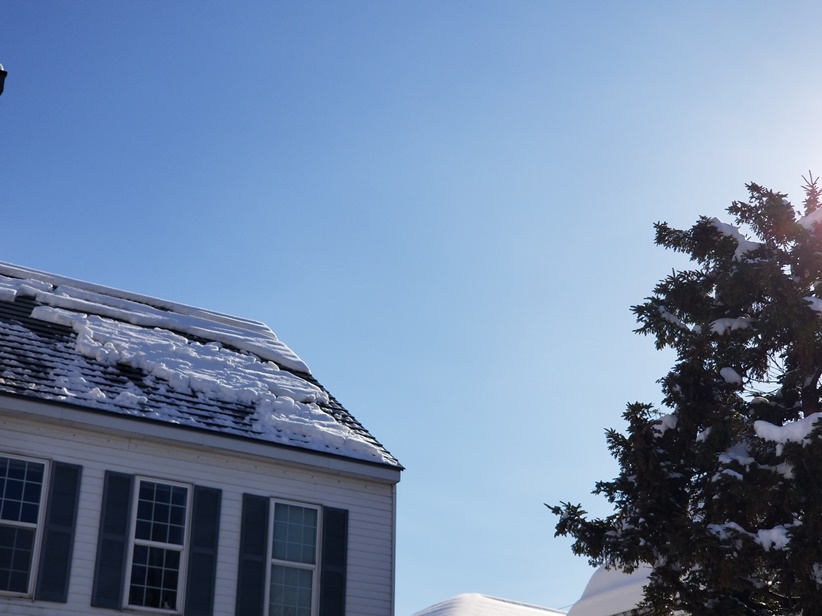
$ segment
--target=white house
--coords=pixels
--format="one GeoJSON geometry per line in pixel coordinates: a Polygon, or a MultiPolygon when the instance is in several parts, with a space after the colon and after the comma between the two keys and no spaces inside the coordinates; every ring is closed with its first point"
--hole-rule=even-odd
{"type": "Polygon", "coordinates": [[[402,468],[396,459],[314,379],[306,365],[263,324],[0,263],[0,612],[19,615],[70,614],[82,615],[145,614],[308,616],[389,616],[393,614],[396,488],[402,468]]]}

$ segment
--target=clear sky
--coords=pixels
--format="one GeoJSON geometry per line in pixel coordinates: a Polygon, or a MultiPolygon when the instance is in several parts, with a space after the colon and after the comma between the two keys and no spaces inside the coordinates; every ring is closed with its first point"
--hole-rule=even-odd
{"type": "Polygon", "coordinates": [[[746,197],[744,183],[754,181],[801,198],[802,173],[821,173],[822,3],[761,1],[643,2],[518,0],[56,1],[5,0],[0,6],[0,61],[10,73],[0,103],[1,260],[264,321],[311,366],[316,377],[407,466],[398,492],[397,616],[405,616],[458,593],[477,592],[553,607],[566,607],[580,596],[591,570],[552,534],[555,521],[542,504],[572,500],[601,515],[608,510],[589,491],[616,472],[602,437],[605,427],[622,427],[620,415],[629,400],[658,401],[657,384],[672,359],[635,334],[630,307],[648,295],[657,280],[682,262],[652,245],[654,221],[689,227],[700,213],[721,216],[731,200],[746,197]]]}

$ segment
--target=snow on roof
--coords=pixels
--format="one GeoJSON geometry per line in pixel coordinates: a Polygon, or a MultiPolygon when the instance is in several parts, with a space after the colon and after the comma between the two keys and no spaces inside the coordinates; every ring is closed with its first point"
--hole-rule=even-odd
{"type": "Polygon", "coordinates": [[[564,612],[542,607],[507,600],[474,593],[458,595],[418,612],[412,616],[554,616],[565,616],[564,612]]]}
{"type": "Polygon", "coordinates": [[[627,574],[619,570],[600,568],[596,570],[587,584],[582,596],[568,612],[568,616],[611,616],[634,610],[644,597],[643,590],[648,580],[651,568],[645,566],[637,568],[632,574],[627,574]]]}
{"type": "Polygon", "coordinates": [[[310,374],[309,367],[264,324],[189,306],[109,288],[98,285],[40,272],[0,262],[0,298],[12,302],[16,294],[31,295],[40,303],[81,313],[86,312],[139,326],[164,328],[186,334],[202,337],[248,351],[288,369],[310,374]]]}
{"type": "Polygon", "coordinates": [[[37,397],[97,409],[185,425],[399,467],[399,463],[311,375],[307,365],[264,324],[6,264],[0,262],[0,392],[37,397]]]}

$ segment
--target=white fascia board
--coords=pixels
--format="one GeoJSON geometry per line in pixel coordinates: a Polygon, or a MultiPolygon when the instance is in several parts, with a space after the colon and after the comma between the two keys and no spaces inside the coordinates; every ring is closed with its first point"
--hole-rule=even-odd
{"type": "Polygon", "coordinates": [[[336,474],[360,477],[396,485],[400,479],[400,469],[338,456],[237,436],[224,435],[214,432],[142,418],[93,409],[78,408],[70,405],[4,395],[0,394],[0,413],[7,411],[21,415],[28,419],[35,417],[86,428],[98,432],[111,432],[131,438],[154,438],[190,446],[226,451],[246,457],[251,456],[303,467],[308,467],[336,474]]]}

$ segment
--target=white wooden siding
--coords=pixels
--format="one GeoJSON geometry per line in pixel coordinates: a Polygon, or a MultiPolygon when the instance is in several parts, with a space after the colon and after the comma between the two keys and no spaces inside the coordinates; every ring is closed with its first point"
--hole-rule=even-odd
{"type": "Polygon", "coordinates": [[[28,456],[77,464],[83,467],[79,508],[71,570],[68,604],[61,604],[0,597],[0,612],[24,616],[46,614],[122,614],[120,611],[90,607],[104,474],[109,470],[222,489],[221,513],[214,615],[234,614],[242,497],[245,492],[300,502],[349,509],[347,592],[347,615],[352,616],[393,616],[395,488],[392,483],[351,477],[223,451],[168,443],[156,438],[131,438],[51,421],[35,420],[0,410],[0,453],[24,454],[28,456]]]}

